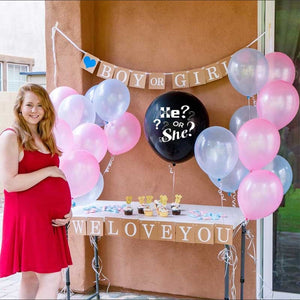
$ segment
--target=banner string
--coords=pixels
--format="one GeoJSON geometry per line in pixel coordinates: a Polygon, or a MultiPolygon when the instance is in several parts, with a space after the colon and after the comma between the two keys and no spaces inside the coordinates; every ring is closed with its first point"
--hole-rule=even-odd
{"type": "MultiPolygon", "coordinates": [[[[228,266],[232,266],[231,278],[230,279],[232,285],[231,288],[231,293],[232,299],[236,299],[236,295],[235,278],[235,274],[238,262],[238,257],[235,246],[233,245],[231,245],[229,249],[225,248],[224,248],[219,252],[217,257],[219,261],[221,261],[225,263],[227,260],[228,266]]],[[[225,268],[225,272],[224,277],[225,275],[227,270],[225,268]]]]}
{"type": "MultiPolygon", "coordinates": [[[[67,36],[63,31],[58,28],[58,22],[56,22],[54,26],[52,28],[52,46],[53,58],[54,68],[54,72],[53,77],[54,75],[54,83],[56,88],[57,86],[57,69],[55,49],[55,38],[56,32],[58,32],[70,43],[79,51],[83,53],[84,55],[88,53],[82,49],[67,36]]],[[[246,46],[243,48],[248,48],[260,39],[261,39],[263,35],[267,32],[263,32],[263,33],[250,43],[246,46]]],[[[162,74],[167,75],[171,75],[175,72],[161,72],[162,74]]],[[[152,73],[153,72],[142,72],[148,75],[152,73]]],[[[129,72],[133,72],[133,70],[129,69],[128,68],[129,72]]],[[[98,57],[97,59],[101,62],[101,61],[98,57]]],[[[114,68],[117,68],[117,66],[114,66],[114,68]]]]}
{"type": "Polygon", "coordinates": [[[110,169],[112,165],[114,160],[114,156],[112,155],[108,164],[104,172],[103,171],[103,175],[106,173],[110,172],[110,169]]]}
{"type": "Polygon", "coordinates": [[[174,165],[174,170],[171,165],[171,164],[168,165],[169,169],[171,175],[172,173],[172,196],[175,197],[175,167],[174,165]]]}
{"type": "Polygon", "coordinates": [[[232,201],[232,207],[237,207],[236,202],[236,193],[234,192],[232,193],[230,193],[230,194],[232,201]]]}

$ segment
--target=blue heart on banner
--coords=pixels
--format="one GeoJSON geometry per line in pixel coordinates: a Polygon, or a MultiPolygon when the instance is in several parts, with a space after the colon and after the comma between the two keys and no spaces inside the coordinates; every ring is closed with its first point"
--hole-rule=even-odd
{"type": "Polygon", "coordinates": [[[83,62],[84,60],[84,63],[86,67],[87,68],[94,67],[96,65],[96,61],[95,59],[91,59],[89,56],[85,56],[83,62]]]}

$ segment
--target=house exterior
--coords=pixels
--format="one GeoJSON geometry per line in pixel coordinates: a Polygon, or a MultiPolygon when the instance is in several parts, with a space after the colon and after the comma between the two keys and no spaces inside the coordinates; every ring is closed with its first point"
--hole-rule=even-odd
{"type": "MultiPolygon", "coordinates": [[[[208,66],[229,56],[248,45],[264,32],[264,36],[252,46],[264,52],[287,51],[275,43],[275,1],[269,1],[47,1],[45,5],[46,16],[47,87],[50,93],[56,86],[70,86],[83,95],[91,87],[103,80],[94,73],[90,73],[80,67],[83,56],[82,52],[59,34],[55,36],[56,60],[54,64],[53,53],[52,28],[56,25],[81,49],[97,58],[125,69],[138,70],[150,73],[171,73],[208,66]]],[[[224,296],[224,264],[216,258],[225,246],[134,240],[136,239],[102,237],[99,246],[104,272],[112,285],[124,288],[204,298],[219,299],[224,296]]],[[[105,176],[105,187],[99,200],[115,200],[124,201],[127,195],[132,195],[134,200],[141,195],[173,194],[172,176],[169,170],[169,164],[152,152],[143,133],[140,142],[130,151],[116,157],[111,171],[105,176]]],[[[289,299],[299,297],[299,290],[294,282],[284,288],[274,280],[276,253],[283,251],[279,244],[272,242],[281,239],[287,243],[276,226],[276,220],[271,216],[263,220],[251,221],[247,224],[248,236],[245,269],[244,295],[246,299],[262,298],[289,299]],[[253,257],[253,244],[257,254],[257,261],[253,257]]],[[[247,104],[247,98],[234,90],[226,76],[207,84],[183,89],[199,98],[208,111],[211,126],[221,126],[227,128],[232,114],[240,107],[247,104]]],[[[175,192],[183,195],[182,203],[221,206],[221,200],[218,191],[193,158],[175,166],[176,173],[175,192]]],[[[94,274],[91,266],[92,248],[87,238],[83,236],[69,236],[74,265],[71,268],[71,289],[81,291],[86,290],[93,286],[94,274]]],[[[172,90],[172,79],[167,76],[165,90],[130,88],[131,101],[128,111],[134,114],[142,124],[147,109],[152,101],[163,93],[172,90]]],[[[290,131],[293,137],[295,160],[299,154],[299,135],[295,135],[299,130],[299,114],[290,131]]],[[[238,262],[233,287],[239,288],[240,260],[238,262]]],[[[289,10],[280,1],[276,1],[280,10],[289,15],[289,10]]],[[[101,170],[105,169],[110,159],[108,154],[100,164],[101,170]]],[[[226,196],[225,206],[233,206],[232,197],[226,196]]],[[[236,250],[240,248],[240,235],[235,235],[236,250]]],[[[298,240],[297,222],[293,238],[298,240]]],[[[293,11],[299,12],[299,7],[294,3],[293,11]]],[[[297,57],[299,44],[293,54],[297,57]]],[[[299,178],[296,174],[296,190],[299,178]]],[[[294,257],[295,266],[299,259],[294,257]]],[[[278,259],[284,261],[284,255],[278,259]]],[[[297,279],[297,270],[293,276],[297,279]]]]}
{"type": "Polygon", "coordinates": [[[17,91],[19,87],[27,81],[27,75],[31,81],[37,78],[38,82],[46,87],[46,62],[45,39],[45,6],[44,1],[0,1],[0,24],[1,34],[0,55],[0,92],[3,91],[13,92],[17,91]],[[11,27],[6,25],[11,23],[11,27]],[[38,74],[32,73],[33,72],[38,72],[38,74]]]}

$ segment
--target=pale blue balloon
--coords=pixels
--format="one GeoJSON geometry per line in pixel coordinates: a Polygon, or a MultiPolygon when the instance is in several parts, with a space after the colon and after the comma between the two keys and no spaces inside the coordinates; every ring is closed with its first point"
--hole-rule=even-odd
{"type": "Polygon", "coordinates": [[[197,138],[194,147],[194,154],[197,162],[201,169],[210,176],[219,179],[223,178],[229,174],[234,168],[238,160],[238,145],[235,137],[232,132],[225,128],[218,126],[215,126],[207,128],[200,133],[197,138]]]}
{"type": "Polygon", "coordinates": [[[255,106],[248,105],[246,106],[240,107],[239,109],[235,111],[231,118],[229,126],[230,131],[235,135],[236,135],[241,126],[248,121],[252,119],[257,118],[257,110],[255,106]]]}
{"type": "Polygon", "coordinates": [[[103,176],[100,172],[98,180],[96,184],[92,190],[85,194],[79,197],[73,199],[73,203],[75,203],[75,206],[81,206],[88,205],[92,203],[98,199],[102,192],[104,187],[104,181],[103,176]]]}
{"type": "Polygon", "coordinates": [[[228,65],[228,77],[233,87],[241,94],[249,97],[257,94],[260,89],[265,85],[268,79],[268,75],[269,71],[268,62],[264,55],[259,51],[255,49],[249,48],[243,48],[232,55],[228,65]]]}
{"type": "Polygon", "coordinates": [[[268,170],[272,172],[278,176],[283,186],[283,190],[284,194],[288,191],[291,185],[293,178],[293,174],[292,169],[289,163],[286,159],[279,155],[278,155],[273,159],[274,160],[262,169],[268,170]]]}
{"type": "MultiPolygon", "coordinates": [[[[87,97],[93,105],[94,101],[94,99],[95,89],[96,89],[98,85],[95,85],[93,86],[86,92],[85,97],[87,97]]],[[[96,115],[94,123],[99,126],[101,127],[105,126],[105,121],[101,119],[97,113],[96,114],[96,115]]]]}
{"type": "Polygon", "coordinates": [[[242,164],[240,160],[239,159],[236,165],[229,175],[221,179],[215,178],[209,176],[210,180],[220,189],[225,192],[232,193],[236,191],[244,177],[249,173],[249,170],[242,164]]]}
{"type": "Polygon", "coordinates": [[[94,91],[93,100],[94,109],[101,119],[107,122],[109,122],[117,119],[125,113],[129,106],[130,102],[130,95],[129,91],[127,87],[124,83],[119,80],[115,79],[106,79],[100,83],[94,91]]]}

